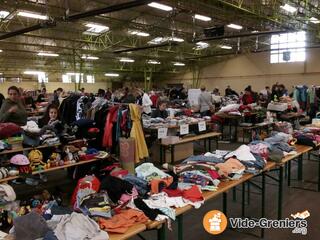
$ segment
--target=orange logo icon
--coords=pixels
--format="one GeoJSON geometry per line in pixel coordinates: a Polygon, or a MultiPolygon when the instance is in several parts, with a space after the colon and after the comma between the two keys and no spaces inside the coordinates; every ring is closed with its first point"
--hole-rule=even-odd
{"type": "Polygon", "coordinates": [[[213,210],[206,213],[206,214],[203,219],[203,225],[206,231],[211,234],[216,235],[221,233],[224,232],[227,226],[227,218],[224,213],[218,210],[213,210]]]}

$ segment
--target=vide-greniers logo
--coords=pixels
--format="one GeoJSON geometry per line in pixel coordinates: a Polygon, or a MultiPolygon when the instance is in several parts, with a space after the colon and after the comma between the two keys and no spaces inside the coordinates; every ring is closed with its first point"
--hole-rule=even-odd
{"type": "MultiPolygon", "coordinates": [[[[291,214],[294,219],[285,218],[280,220],[272,220],[265,218],[261,218],[258,220],[254,220],[247,218],[229,218],[230,227],[240,229],[248,229],[257,227],[262,228],[274,228],[293,229],[292,232],[293,233],[305,235],[307,234],[307,222],[305,219],[311,215],[307,210],[301,213],[291,214]]],[[[211,234],[215,235],[220,234],[225,231],[228,223],[227,217],[220,211],[216,210],[212,210],[205,215],[203,219],[203,225],[206,231],[211,234]]]]}

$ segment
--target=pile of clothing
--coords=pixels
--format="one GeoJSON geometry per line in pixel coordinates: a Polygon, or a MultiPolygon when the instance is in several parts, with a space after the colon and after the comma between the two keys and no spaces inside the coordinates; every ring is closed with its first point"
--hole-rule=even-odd
{"type": "Polygon", "coordinates": [[[303,145],[305,145],[315,147],[320,143],[320,128],[310,127],[309,127],[299,131],[294,131],[293,136],[297,139],[297,143],[303,145]]]}
{"type": "Polygon", "coordinates": [[[248,145],[252,153],[261,157],[265,160],[268,160],[277,162],[281,161],[281,160],[284,156],[292,154],[296,154],[294,145],[296,142],[292,135],[281,132],[279,132],[273,131],[270,136],[269,138],[265,138],[264,141],[254,141],[252,142],[248,145]]]}

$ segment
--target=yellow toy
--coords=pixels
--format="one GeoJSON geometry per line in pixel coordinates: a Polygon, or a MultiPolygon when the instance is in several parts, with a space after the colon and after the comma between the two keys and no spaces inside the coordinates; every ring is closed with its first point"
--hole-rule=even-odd
{"type": "Polygon", "coordinates": [[[28,157],[30,161],[30,166],[32,170],[32,171],[36,171],[43,170],[44,169],[46,164],[41,160],[43,160],[43,156],[41,152],[38,150],[32,150],[28,155],[28,157]]]}

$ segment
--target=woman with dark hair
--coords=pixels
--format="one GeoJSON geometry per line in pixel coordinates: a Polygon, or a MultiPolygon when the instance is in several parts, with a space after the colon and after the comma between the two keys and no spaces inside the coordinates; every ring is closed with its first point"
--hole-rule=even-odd
{"type": "Polygon", "coordinates": [[[156,109],[152,111],[151,118],[157,118],[159,117],[165,119],[168,117],[168,113],[166,109],[167,109],[167,101],[163,100],[159,100],[157,104],[157,108],[156,109]]]}
{"type": "Polygon", "coordinates": [[[0,109],[2,105],[2,104],[5,99],[5,96],[4,98],[3,94],[0,93],[0,109]]]}
{"type": "Polygon", "coordinates": [[[15,86],[12,86],[8,88],[8,98],[3,101],[0,111],[0,122],[4,123],[5,122],[11,122],[21,126],[25,125],[27,122],[27,113],[25,108],[21,100],[19,89],[15,86]]]}

